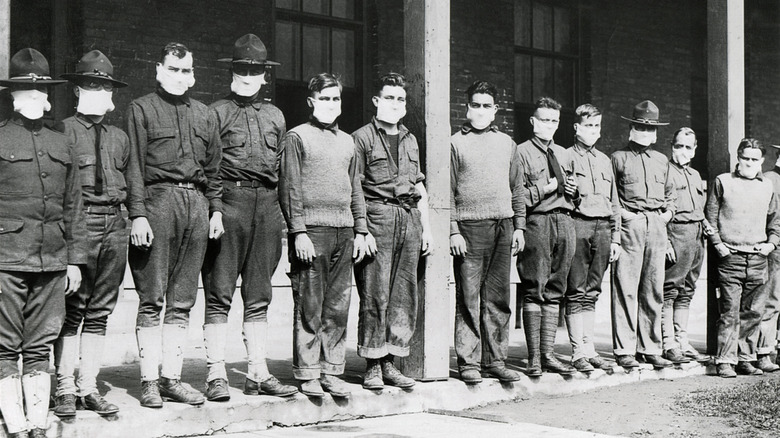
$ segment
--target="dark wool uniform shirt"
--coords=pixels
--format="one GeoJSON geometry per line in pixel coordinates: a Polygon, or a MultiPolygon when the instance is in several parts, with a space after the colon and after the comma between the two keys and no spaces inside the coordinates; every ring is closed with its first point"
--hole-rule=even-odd
{"type": "Polygon", "coordinates": [[[668,168],[668,159],[663,154],[648,147],[644,147],[634,142],[629,142],[628,146],[613,153],[611,159],[621,206],[631,212],[654,211],[670,211],[674,213],[676,206],[676,197],[674,184],[667,180],[668,168]]]}
{"type": "MultiPolygon", "coordinates": [[[[282,155],[280,169],[282,179],[279,194],[281,208],[288,224],[288,232],[292,234],[306,232],[305,214],[303,189],[306,176],[302,174],[304,145],[300,136],[294,132],[288,132],[283,138],[280,146],[282,155]]],[[[354,154],[349,165],[349,177],[352,182],[351,204],[350,208],[354,222],[354,232],[361,234],[368,234],[365,212],[365,199],[362,192],[359,178],[357,172],[357,161],[354,154]]],[[[338,126],[335,122],[329,125],[324,125],[312,117],[308,124],[322,131],[331,131],[334,136],[339,133],[338,126]]]]}
{"type": "Polygon", "coordinates": [[[116,127],[103,124],[95,124],[87,117],[80,113],[63,121],[63,128],[69,142],[73,146],[78,165],[83,202],[85,206],[91,205],[104,206],[117,206],[125,202],[127,197],[127,186],[125,177],[129,156],[129,140],[125,132],[116,127]],[[96,168],[95,133],[96,129],[101,129],[100,145],[103,180],[103,189],[101,194],[95,194],[96,168]]]}
{"type": "Polygon", "coordinates": [[[62,134],[43,127],[40,120],[32,121],[20,117],[0,122],[0,270],[11,271],[41,272],[62,271],[69,265],[85,264],[87,252],[85,246],[86,232],[81,194],[75,157],[66,137],[62,134]]]}
{"type": "Polygon", "coordinates": [[[352,135],[355,141],[357,172],[360,178],[366,201],[382,201],[386,199],[396,200],[411,201],[415,204],[420,199],[420,195],[415,187],[416,184],[423,181],[425,177],[421,170],[419,159],[419,150],[416,138],[404,125],[399,124],[398,145],[398,161],[394,160],[391,153],[391,148],[386,131],[378,126],[375,117],[372,122],[355,131],[352,135]]]}
{"type": "Polygon", "coordinates": [[[520,161],[523,171],[526,190],[526,202],[528,214],[549,212],[557,209],[574,210],[574,202],[568,195],[558,194],[556,190],[545,196],[543,189],[554,175],[550,174],[547,156],[547,148],[552,149],[559,164],[562,168],[564,175],[572,175],[572,163],[567,150],[551,141],[546,144],[536,137],[532,138],[518,145],[520,161]]]}
{"type": "Polygon", "coordinates": [[[572,161],[573,169],[577,182],[580,199],[575,212],[589,218],[608,218],[610,223],[612,243],[620,244],[620,210],[617,189],[610,159],[602,152],[592,146],[588,147],[578,141],[569,151],[572,161]]]}
{"type": "Polygon", "coordinates": [[[672,222],[679,223],[698,222],[704,220],[704,211],[706,199],[704,184],[698,172],[689,166],[681,166],[678,164],[670,161],[668,167],[668,179],[673,184],[676,189],[676,211],[672,222]]]}
{"type": "Polygon", "coordinates": [[[218,132],[222,155],[219,174],[222,180],[235,181],[258,181],[268,188],[274,188],[278,183],[278,176],[280,157],[279,143],[286,130],[284,116],[277,107],[264,101],[259,94],[252,98],[247,98],[233,94],[210,105],[210,115],[218,132]]]}
{"type": "Polygon", "coordinates": [[[217,129],[211,125],[206,105],[185,95],[173,96],[158,87],[158,91],[132,101],[128,109],[127,130],[131,145],[128,177],[129,195],[128,208],[130,218],[146,216],[144,201],[144,186],[160,183],[193,183],[204,191],[210,205],[210,212],[221,211],[221,196],[222,186],[218,174],[221,154],[217,129]]]}

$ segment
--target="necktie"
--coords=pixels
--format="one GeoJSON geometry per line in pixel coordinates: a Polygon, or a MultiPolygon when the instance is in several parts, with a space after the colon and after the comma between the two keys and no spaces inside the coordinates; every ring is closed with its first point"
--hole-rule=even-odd
{"type": "Polygon", "coordinates": [[[547,155],[548,164],[550,172],[556,179],[558,183],[557,191],[558,195],[564,195],[564,177],[563,172],[553,150],[549,146],[546,153],[547,155]]]}
{"type": "Polygon", "coordinates": [[[96,159],[95,170],[95,180],[94,191],[96,195],[102,194],[103,190],[102,156],[100,146],[100,141],[101,135],[102,125],[98,123],[93,125],[95,130],[95,155],[96,159]]]}

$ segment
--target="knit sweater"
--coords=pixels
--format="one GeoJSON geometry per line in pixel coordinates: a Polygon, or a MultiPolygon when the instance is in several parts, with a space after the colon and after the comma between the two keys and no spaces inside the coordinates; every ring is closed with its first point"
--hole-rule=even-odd
{"type": "Polygon", "coordinates": [[[516,215],[513,209],[510,167],[515,157],[516,145],[509,136],[494,129],[479,131],[471,129],[462,129],[451,136],[451,169],[452,209],[454,221],[465,220],[500,219],[511,218],[516,215]]]}
{"type": "Polygon", "coordinates": [[[297,134],[302,142],[302,158],[301,163],[302,189],[305,224],[312,226],[351,227],[355,224],[351,210],[352,184],[349,171],[354,152],[354,143],[352,137],[340,130],[319,129],[311,124],[303,124],[293,128],[290,132],[297,134]]]}
{"type": "Polygon", "coordinates": [[[743,178],[735,172],[720,175],[715,179],[713,189],[706,206],[706,218],[714,230],[710,240],[716,245],[722,243],[732,250],[749,253],[756,252],[753,248],[758,243],[769,242],[777,245],[780,241],[780,218],[778,214],[778,205],[772,183],[761,175],[752,179],[743,178]]]}

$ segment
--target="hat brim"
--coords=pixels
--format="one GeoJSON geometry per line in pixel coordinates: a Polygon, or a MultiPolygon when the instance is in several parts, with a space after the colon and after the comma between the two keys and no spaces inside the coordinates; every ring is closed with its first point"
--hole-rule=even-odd
{"type": "Polygon", "coordinates": [[[770,146],[776,149],[780,150],[780,145],[772,144],[770,146]]]}
{"type": "Polygon", "coordinates": [[[669,125],[669,122],[651,121],[650,120],[638,119],[628,118],[623,116],[619,116],[623,119],[629,121],[633,123],[649,126],[665,126],[669,125]]]}
{"type": "Polygon", "coordinates": [[[67,73],[65,74],[61,74],[60,77],[68,80],[69,81],[74,82],[84,78],[95,79],[106,80],[112,83],[116,87],[121,88],[129,86],[127,83],[111,78],[103,76],[92,75],[88,74],[72,73],[67,73]]]}
{"type": "Polygon", "coordinates": [[[16,85],[25,85],[29,84],[36,85],[57,85],[62,84],[67,82],[66,80],[52,79],[38,79],[34,80],[29,78],[25,78],[23,79],[6,79],[0,80],[0,86],[8,87],[16,85]]]}
{"type": "Polygon", "coordinates": [[[281,65],[280,63],[273,61],[268,60],[260,61],[245,59],[241,59],[235,60],[232,58],[221,58],[216,61],[221,62],[226,62],[239,64],[258,65],[266,65],[277,66],[281,65]]]}

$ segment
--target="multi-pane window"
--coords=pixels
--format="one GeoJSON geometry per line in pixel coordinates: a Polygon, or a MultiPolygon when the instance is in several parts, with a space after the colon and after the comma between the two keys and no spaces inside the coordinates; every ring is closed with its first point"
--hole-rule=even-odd
{"type": "MultiPolygon", "coordinates": [[[[276,73],[281,89],[276,93],[288,91],[298,97],[301,90],[293,90],[304,85],[313,75],[323,72],[330,72],[339,76],[344,86],[345,105],[352,104],[358,109],[362,108],[360,101],[349,102],[349,97],[356,97],[362,85],[361,44],[364,26],[362,15],[362,2],[355,0],[275,0],[276,11],[274,43],[275,47],[274,53],[281,66],[277,67],[276,73]]],[[[351,122],[353,109],[345,107],[345,113],[341,121],[351,122]]],[[[290,107],[290,113],[296,112],[290,107]]]]}
{"type": "Polygon", "coordinates": [[[522,131],[534,101],[543,96],[552,97],[563,105],[561,127],[565,130],[563,121],[572,114],[578,99],[578,83],[580,52],[579,35],[579,1],[545,0],[515,0],[514,6],[515,82],[515,100],[521,129],[516,131],[522,131]]]}

